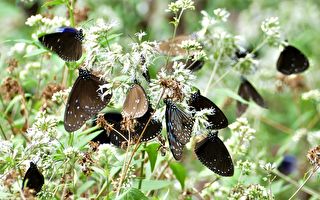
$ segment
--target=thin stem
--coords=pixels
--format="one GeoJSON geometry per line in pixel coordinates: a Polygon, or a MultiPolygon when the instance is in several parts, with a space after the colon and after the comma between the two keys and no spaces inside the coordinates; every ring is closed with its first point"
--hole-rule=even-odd
{"type": "Polygon", "coordinates": [[[2,135],[5,140],[8,140],[5,134],[1,124],[0,123],[0,127],[1,133],[2,135]]]}
{"type": "Polygon", "coordinates": [[[70,4],[69,2],[67,6],[68,8],[69,14],[69,18],[71,27],[74,27],[75,26],[74,11],[74,0],[70,0],[70,4]]]}
{"type": "MultiPolygon", "coordinates": [[[[145,150],[143,150],[142,153],[142,159],[140,169],[140,178],[139,182],[138,189],[141,189],[143,177],[144,168],[145,158],[145,150]]],[[[146,142],[144,145],[144,149],[146,146],[146,142]]]]}
{"type": "Polygon", "coordinates": [[[208,92],[210,86],[216,73],[216,71],[218,67],[218,65],[220,62],[221,57],[222,53],[222,48],[220,48],[218,57],[216,61],[215,60],[215,64],[214,67],[210,76],[210,78],[204,92],[204,96],[206,96],[208,92]]]}
{"type": "MultiPolygon", "coordinates": [[[[295,192],[289,199],[290,200],[302,189],[307,182],[312,176],[319,168],[319,166],[316,166],[313,170],[305,180],[295,192]]],[[[319,197],[318,194],[317,196],[319,197]]]]}
{"type": "MultiPolygon", "coordinates": [[[[284,174],[281,173],[276,170],[275,170],[271,172],[284,180],[289,183],[297,187],[299,187],[299,183],[294,180],[293,180],[289,177],[284,175],[284,174]]],[[[306,186],[305,186],[301,188],[301,192],[302,191],[306,193],[311,195],[312,196],[316,196],[314,197],[320,198],[320,194],[317,193],[317,192],[306,186]]]]}
{"type": "MultiPolygon", "coordinates": [[[[131,160],[132,162],[133,157],[140,146],[141,145],[140,141],[143,135],[151,120],[154,114],[155,113],[152,113],[144,127],[144,128],[141,133],[134,148],[132,152],[129,160],[126,167],[123,175],[120,180],[120,182],[118,186],[117,193],[117,197],[120,192],[123,181],[124,177],[125,178],[130,166],[131,160]]],[[[161,100],[165,90],[162,90],[161,94],[157,102],[155,109],[156,110],[159,104],[160,100],[161,100]]]]}

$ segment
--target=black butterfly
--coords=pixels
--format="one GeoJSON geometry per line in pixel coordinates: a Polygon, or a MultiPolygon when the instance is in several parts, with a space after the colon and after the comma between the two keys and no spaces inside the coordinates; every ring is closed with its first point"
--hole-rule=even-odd
{"type": "Polygon", "coordinates": [[[220,129],[224,128],[228,126],[228,120],[224,114],[219,108],[218,106],[217,106],[211,101],[207,98],[203,96],[200,94],[200,90],[199,90],[193,94],[192,95],[189,101],[189,106],[197,111],[200,111],[204,109],[213,109],[214,113],[211,115],[207,115],[207,121],[211,124],[206,128],[211,129],[220,129]]]}
{"type": "Polygon", "coordinates": [[[286,75],[294,74],[296,73],[300,73],[308,69],[309,65],[309,63],[308,59],[301,51],[294,47],[289,45],[290,46],[286,46],[282,52],[281,52],[277,62],[277,70],[282,73],[286,75]]]}
{"type": "Polygon", "coordinates": [[[289,155],[285,155],[283,159],[279,165],[277,169],[282,173],[286,175],[288,175],[295,171],[297,167],[297,160],[295,156],[289,155]]]}
{"type": "Polygon", "coordinates": [[[95,115],[105,107],[109,102],[112,96],[111,94],[106,95],[102,100],[101,95],[105,92],[101,90],[100,91],[99,86],[107,83],[92,74],[88,71],[83,69],[79,69],[79,76],[76,80],[69,95],[65,111],[64,120],[64,124],[65,130],[70,132],[78,130],[86,121],[95,115]]]}
{"type": "Polygon", "coordinates": [[[195,152],[198,158],[201,162],[204,165],[214,172],[222,176],[233,176],[234,172],[234,168],[232,160],[230,155],[226,147],[222,141],[221,141],[217,135],[219,133],[216,131],[214,132],[210,132],[208,136],[204,139],[197,143],[196,142],[195,148],[195,152]]]}
{"type": "MultiPolygon", "coordinates": [[[[267,108],[267,106],[262,97],[253,86],[246,78],[242,77],[242,81],[238,90],[238,95],[242,97],[244,100],[249,101],[251,97],[253,101],[262,107],[267,108]]],[[[241,116],[246,110],[248,107],[248,105],[243,103],[239,101],[237,101],[237,116],[241,116]]]]}
{"type": "MultiPolygon", "coordinates": [[[[109,124],[113,126],[113,128],[112,130],[111,128],[109,133],[105,130],[93,139],[91,141],[98,142],[101,144],[106,143],[110,143],[118,147],[121,147],[122,143],[127,141],[129,140],[129,136],[127,132],[123,131],[121,131],[121,122],[123,119],[122,115],[120,113],[114,112],[108,112],[110,113],[105,113],[103,117],[109,124]]],[[[96,124],[94,121],[94,125],[96,124]]]]}
{"type": "Polygon", "coordinates": [[[58,54],[63,60],[68,61],[76,61],[80,59],[82,55],[82,41],[84,37],[82,29],[78,30],[74,28],[70,27],[62,27],[56,30],[56,32],[48,34],[46,34],[38,38],[39,40],[44,46],[58,54]]]}
{"type": "MultiPolygon", "coordinates": [[[[143,142],[151,140],[156,137],[161,133],[162,129],[162,124],[160,121],[153,118],[151,118],[151,119],[141,139],[142,143],[143,142]]],[[[153,109],[150,105],[148,109],[148,110],[145,114],[145,115],[141,117],[136,119],[138,123],[135,129],[135,132],[137,135],[139,137],[148,121],[150,117],[152,117],[152,113],[155,111],[153,109]]]]}
{"type": "Polygon", "coordinates": [[[194,121],[191,116],[186,113],[177,107],[170,99],[169,99],[164,100],[164,101],[166,105],[166,113],[165,111],[166,125],[167,131],[169,144],[171,151],[173,155],[176,160],[180,160],[182,156],[182,153],[184,145],[189,142],[191,136],[194,123],[194,121]]]}
{"type": "MultiPolygon", "coordinates": [[[[113,129],[110,130],[110,133],[107,133],[106,130],[105,130],[92,140],[93,141],[101,143],[111,143],[118,147],[121,147],[121,144],[126,141],[129,140],[129,134],[127,131],[121,130],[121,123],[123,120],[122,114],[118,113],[105,113],[104,118],[109,124],[113,124],[113,129]]],[[[162,125],[160,121],[155,119],[151,119],[141,139],[142,142],[145,142],[151,140],[156,137],[160,134],[162,129],[162,125]]],[[[135,126],[134,130],[135,131],[131,133],[131,138],[138,138],[142,132],[147,122],[151,116],[153,112],[153,108],[149,107],[148,111],[145,115],[140,118],[136,119],[137,123],[135,126]]]]}
{"type": "Polygon", "coordinates": [[[191,59],[189,60],[188,60],[186,64],[186,68],[194,72],[194,71],[198,71],[199,70],[204,66],[205,62],[202,60],[198,60],[194,61],[191,59]]]}
{"type": "Polygon", "coordinates": [[[148,100],[146,94],[144,90],[139,84],[135,83],[130,89],[126,97],[125,101],[123,105],[123,110],[122,112],[125,117],[134,118],[138,118],[143,116],[148,110],[148,100]]]}
{"type": "Polygon", "coordinates": [[[30,162],[30,166],[28,170],[27,170],[23,180],[22,186],[22,190],[26,187],[30,189],[33,189],[36,193],[40,192],[41,189],[44,183],[44,177],[38,169],[36,165],[32,162],[30,162]]]}

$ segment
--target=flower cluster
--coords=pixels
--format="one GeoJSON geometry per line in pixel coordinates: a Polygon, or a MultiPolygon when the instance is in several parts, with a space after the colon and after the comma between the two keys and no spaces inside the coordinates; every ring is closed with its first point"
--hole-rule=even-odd
{"type": "Polygon", "coordinates": [[[227,140],[226,143],[231,149],[233,153],[233,155],[245,155],[249,149],[250,141],[254,139],[255,138],[254,134],[257,131],[250,127],[250,125],[247,119],[245,118],[238,118],[235,122],[229,125],[229,129],[230,128],[232,133],[232,137],[227,140]]]}
{"type": "Polygon", "coordinates": [[[269,45],[274,46],[278,46],[280,42],[280,30],[279,21],[278,17],[271,17],[264,20],[261,25],[261,29],[265,35],[265,37],[269,45]]]}
{"type": "Polygon", "coordinates": [[[313,89],[315,90],[311,90],[302,94],[302,99],[305,100],[313,100],[317,102],[320,102],[320,90],[318,89],[313,89]]]}
{"type": "Polygon", "coordinates": [[[31,16],[27,19],[25,24],[29,26],[36,27],[38,28],[37,32],[31,35],[35,39],[37,39],[40,34],[47,33],[51,32],[58,27],[66,26],[70,26],[70,22],[65,18],[63,17],[55,16],[51,19],[46,17],[44,17],[40,14],[39,14],[31,16]]]}
{"type": "Polygon", "coordinates": [[[247,160],[238,160],[236,165],[238,169],[239,168],[241,172],[241,174],[245,175],[249,175],[253,172],[254,172],[256,168],[256,164],[247,160]]]}
{"type": "Polygon", "coordinates": [[[174,62],[172,67],[173,71],[170,75],[166,70],[162,69],[158,74],[156,79],[152,80],[150,84],[151,100],[151,101],[156,102],[159,97],[161,96],[163,90],[163,93],[164,91],[163,98],[169,98],[180,101],[184,100],[184,97],[189,97],[191,94],[192,85],[191,84],[195,77],[191,72],[190,70],[186,69],[185,68],[185,64],[184,64],[180,62],[174,62]]]}
{"type": "Polygon", "coordinates": [[[307,154],[307,158],[309,159],[310,163],[316,167],[317,167],[317,170],[320,166],[320,146],[316,146],[318,147],[315,147],[309,150],[307,154]]]}
{"type": "Polygon", "coordinates": [[[258,184],[251,184],[247,186],[243,185],[237,185],[237,186],[233,188],[228,197],[228,199],[234,200],[243,199],[250,199],[269,200],[274,199],[274,197],[269,195],[267,189],[262,186],[258,184]]]}
{"type": "Polygon", "coordinates": [[[178,0],[174,2],[172,2],[168,5],[168,9],[166,10],[167,12],[178,13],[180,9],[181,10],[186,10],[188,9],[193,10],[195,9],[194,4],[195,3],[191,0],[178,0]]]}

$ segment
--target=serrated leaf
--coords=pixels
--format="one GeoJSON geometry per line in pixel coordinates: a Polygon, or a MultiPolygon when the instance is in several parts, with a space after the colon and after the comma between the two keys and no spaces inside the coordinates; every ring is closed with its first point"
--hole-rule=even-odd
{"type": "Polygon", "coordinates": [[[53,6],[60,5],[65,3],[65,0],[55,0],[47,2],[41,7],[48,7],[53,6]]]}
{"type": "Polygon", "coordinates": [[[145,148],[145,149],[148,155],[150,163],[151,171],[152,172],[153,172],[157,159],[158,154],[158,150],[160,146],[161,145],[157,143],[153,143],[149,145],[145,148]]]}
{"type": "Polygon", "coordinates": [[[173,172],[173,173],[177,179],[179,181],[182,188],[183,189],[185,184],[186,174],[187,174],[186,170],[182,164],[176,162],[172,162],[171,164],[170,162],[170,167],[173,172]]]}
{"type": "Polygon", "coordinates": [[[131,188],[127,190],[126,191],[116,198],[116,200],[148,200],[148,199],[139,189],[135,188],[131,188]]]}

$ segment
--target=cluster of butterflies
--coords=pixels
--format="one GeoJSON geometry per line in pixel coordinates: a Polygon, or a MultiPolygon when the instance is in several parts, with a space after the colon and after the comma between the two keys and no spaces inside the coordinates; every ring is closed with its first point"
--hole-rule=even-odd
{"type": "MultiPolygon", "coordinates": [[[[162,123],[152,117],[154,110],[149,103],[146,93],[139,83],[135,82],[129,90],[124,103],[122,113],[112,112],[103,114],[104,120],[113,125],[111,131],[104,130],[101,134],[97,136],[94,140],[103,143],[111,143],[119,147],[125,142],[129,140],[139,138],[144,142],[155,138],[162,132],[162,123]],[[123,130],[121,123],[124,118],[134,119],[136,123],[133,131],[123,130]]],[[[211,170],[216,173],[223,176],[232,176],[234,172],[232,160],[228,151],[223,142],[219,139],[217,130],[224,128],[228,126],[228,120],[222,111],[211,101],[207,98],[201,95],[199,90],[189,98],[189,106],[196,112],[205,109],[214,109],[214,114],[206,116],[210,125],[206,127],[210,134],[195,145],[195,152],[200,161],[211,170]]],[[[69,95],[65,111],[64,120],[64,124],[65,130],[72,132],[81,128],[87,120],[97,115],[100,111],[106,107],[112,97],[112,93],[101,98],[105,91],[99,88],[99,86],[107,83],[85,69],[79,69],[79,75],[75,82],[69,95]]],[[[190,140],[194,122],[193,116],[191,116],[180,108],[170,98],[163,101],[166,105],[165,118],[169,146],[174,158],[179,161],[182,157],[183,148],[190,140]]],[[[39,37],[39,41],[46,47],[56,53],[65,61],[76,61],[80,59],[82,55],[82,41],[84,37],[82,30],[78,30],[70,27],[62,27],[55,32],[39,37]]],[[[286,46],[280,55],[277,64],[277,70],[287,75],[305,71],[309,66],[309,62],[305,55],[293,46],[286,46]]],[[[238,93],[242,98],[248,101],[251,99],[261,106],[266,108],[266,104],[261,96],[249,81],[242,77],[242,81],[239,88],[238,93]]],[[[185,50],[179,47],[178,43],[191,38],[177,37],[176,39],[161,43],[160,50],[170,56],[185,54],[185,50]]],[[[204,61],[200,60],[185,64],[192,71],[199,70],[204,65],[204,61]]],[[[239,116],[247,110],[247,105],[237,101],[237,115],[239,116]]]]}

